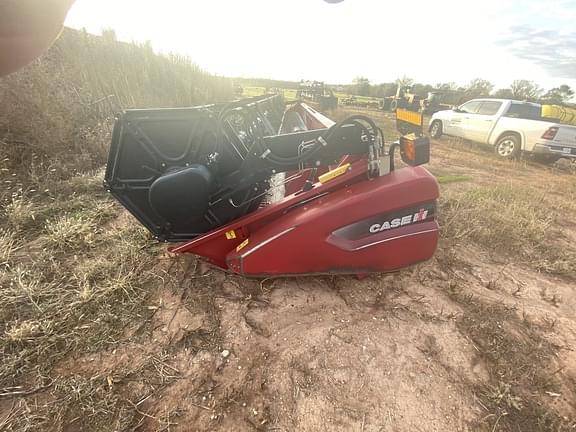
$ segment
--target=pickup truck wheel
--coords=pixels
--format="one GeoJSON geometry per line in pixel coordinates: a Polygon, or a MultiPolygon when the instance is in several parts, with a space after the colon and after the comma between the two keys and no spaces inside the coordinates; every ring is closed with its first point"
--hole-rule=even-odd
{"type": "Polygon", "coordinates": [[[396,100],[392,100],[390,104],[390,111],[396,111],[396,110],[398,107],[398,101],[396,100]]]}
{"type": "Polygon", "coordinates": [[[505,135],[500,138],[497,142],[495,146],[495,152],[498,157],[502,159],[512,160],[518,158],[520,154],[520,140],[518,136],[514,135],[505,135]]]}
{"type": "Polygon", "coordinates": [[[442,129],[442,125],[441,121],[437,120],[436,120],[431,124],[429,132],[432,139],[437,139],[441,137],[443,132],[442,129]]]}

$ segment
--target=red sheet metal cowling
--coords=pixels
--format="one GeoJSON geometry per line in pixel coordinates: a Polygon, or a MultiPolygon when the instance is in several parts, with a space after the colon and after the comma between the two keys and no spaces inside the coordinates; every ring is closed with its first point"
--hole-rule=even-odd
{"type": "MultiPolygon", "coordinates": [[[[369,179],[367,173],[367,158],[349,158],[350,168],[346,173],[322,184],[318,182],[308,191],[287,187],[288,195],[278,202],[268,205],[229,224],[170,250],[175,253],[192,253],[203,257],[211,263],[228,271],[248,276],[288,275],[318,273],[347,273],[390,272],[429,259],[435,251],[438,239],[438,225],[436,219],[436,201],[439,195],[438,185],[434,177],[423,167],[403,167],[383,176],[369,179]]],[[[299,107],[307,111],[301,114],[311,129],[326,126],[326,117],[314,115],[315,111],[299,107]]]]}

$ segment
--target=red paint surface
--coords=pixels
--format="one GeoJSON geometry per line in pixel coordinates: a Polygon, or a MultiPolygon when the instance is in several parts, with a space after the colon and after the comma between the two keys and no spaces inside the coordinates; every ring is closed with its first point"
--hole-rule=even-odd
{"type": "MultiPolygon", "coordinates": [[[[346,157],[344,162],[351,162],[351,169],[346,173],[324,184],[316,183],[312,189],[306,192],[301,192],[300,180],[287,189],[290,194],[280,201],[267,206],[229,224],[170,250],[176,253],[193,253],[226,270],[241,274],[254,276],[323,273],[358,273],[394,271],[430,258],[435,251],[438,239],[438,226],[435,219],[419,224],[402,227],[388,231],[370,234],[358,240],[348,240],[333,233],[340,228],[375,216],[435,201],[439,194],[438,185],[434,177],[423,167],[408,167],[396,170],[388,175],[373,179],[367,179],[367,158],[346,157]],[[235,239],[228,240],[225,233],[233,229],[236,235],[235,239]],[[239,250],[236,249],[246,238],[249,242],[239,250]]],[[[301,114],[310,129],[330,126],[330,120],[322,116],[314,116],[314,111],[300,107],[305,111],[301,114]]]]}

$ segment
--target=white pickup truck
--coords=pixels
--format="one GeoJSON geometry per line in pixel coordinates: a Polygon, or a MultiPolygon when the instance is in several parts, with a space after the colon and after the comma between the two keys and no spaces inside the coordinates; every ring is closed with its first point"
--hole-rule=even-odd
{"type": "Polygon", "coordinates": [[[505,159],[513,159],[519,157],[521,152],[532,153],[535,159],[544,163],[552,163],[561,158],[576,158],[576,126],[563,125],[541,117],[541,106],[533,103],[502,99],[486,99],[471,100],[456,108],[437,112],[431,118],[429,132],[432,138],[438,138],[444,134],[463,138],[473,141],[493,146],[498,157],[505,159]]]}

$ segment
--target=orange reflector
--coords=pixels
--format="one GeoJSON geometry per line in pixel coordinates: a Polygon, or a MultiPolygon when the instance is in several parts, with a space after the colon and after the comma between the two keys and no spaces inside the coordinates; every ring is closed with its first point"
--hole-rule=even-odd
{"type": "Polygon", "coordinates": [[[429,162],[430,152],[430,143],[428,137],[417,136],[413,134],[411,134],[400,137],[400,148],[402,160],[410,166],[417,166],[429,162]]]}
{"type": "Polygon", "coordinates": [[[410,140],[404,140],[403,145],[404,143],[404,153],[406,158],[411,161],[414,161],[416,156],[414,141],[410,140]]]}

